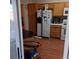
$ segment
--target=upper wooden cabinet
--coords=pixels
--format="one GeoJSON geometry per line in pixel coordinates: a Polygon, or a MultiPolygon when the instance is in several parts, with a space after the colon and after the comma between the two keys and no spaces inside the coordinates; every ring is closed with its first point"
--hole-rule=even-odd
{"type": "Polygon", "coordinates": [[[49,9],[53,9],[54,8],[54,4],[53,3],[49,3],[48,6],[49,9]]]}
{"type": "Polygon", "coordinates": [[[45,4],[39,4],[39,8],[41,9],[45,7],[45,4]]]}
{"type": "Polygon", "coordinates": [[[45,6],[45,4],[36,4],[37,11],[39,9],[43,9],[45,6]]]}
{"type": "Polygon", "coordinates": [[[69,3],[64,3],[64,7],[68,7],[67,8],[69,7],[69,3]]]}
{"type": "Polygon", "coordinates": [[[54,6],[54,16],[62,16],[63,14],[64,7],[64,3],[55,3],[54,6]]]}
{"type": "Polygon", "coordinates": [[[50,3],[48,5],[48,9],[52,10],[52,15],[54,13],[53,9],[54,11],[54,4],[50,3]]]}

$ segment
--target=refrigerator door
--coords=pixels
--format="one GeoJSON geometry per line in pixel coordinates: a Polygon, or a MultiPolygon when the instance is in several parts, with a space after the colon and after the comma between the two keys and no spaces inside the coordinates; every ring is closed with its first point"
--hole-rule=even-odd
{"type": "Polygon", "coordinates": [[[37,23],[37,36],[41,36],[42,33],[41,28],[41,23],[37,23]]]}
{"type": "Polygon", "coordinates": [[[43,11],[43,15],[42,20],[43,18],[42,23],[42,36],[44,37],[48,37],[47,30],[48,25],[47,22],[47,11],[43,11]]]}
{"type": "Polygon", "coordinates": [[[42,27],[43,31],[42,36],[46,37],[50,37],[50,26],[52,17],[52,13],[51,10],[47,10],[43,11],[43,23],[42,21],[43,29],[42,27]]]}

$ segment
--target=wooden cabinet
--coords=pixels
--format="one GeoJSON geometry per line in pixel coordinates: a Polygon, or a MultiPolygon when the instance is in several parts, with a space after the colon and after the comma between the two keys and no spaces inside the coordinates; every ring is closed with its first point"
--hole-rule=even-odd
{"type": "Polygon", "coordinates": [[[55,38],[59,38],[60,40],[61,34],[61,25],[51,25],[51,31],[50,29],[51,32],[50,33],[51,37],[55,38]]]}
{"type": "Polygon", "coordinates": [[[54,4],[53,3],[49,3],[48,6],[49,9],[53,9],[54,8],[54,4]]]}
{"type": "Polygon", "coordinates": [[[69,7],[69,3],[64,3],[64,7],[68,8],[69,7]]]}
{"type": "Polygon", "coordinates": [[[36,25],[37,27],[36,20],[36,4],[28,4],[28,17],[29,27],[29,31],[32,31],[35,36],[36,33],[36,25]]]}
{"type": "Polygon", "coordinates": [[[54,16],[62,16],[63,14],[64,7],[64,3],[55,3],[54,6],[54,16]]]}
{"type": "Polygon", "coordinates": [[[54,11],[54,4],[53,3],[49,3],[48,5],[48,9],[52,10],[52,15],[54,13],[53,9],[54,11]]]}
{"type": "Polygon", "coordinates": [[[45,4],[38,4],[38,9],[43,9],[45,6],[45,4]]]}

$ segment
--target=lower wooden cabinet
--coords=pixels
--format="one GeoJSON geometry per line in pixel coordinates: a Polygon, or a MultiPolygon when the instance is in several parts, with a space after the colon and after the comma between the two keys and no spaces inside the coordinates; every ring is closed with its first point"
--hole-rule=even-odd
{"type": "Polygon", "coordinates": [[[51,37],[55,38],[59,38],[60,40],[61,36],[61,25],[51,25],[51,29],[50,30],[51,32],[50,33],[51,37]]]}

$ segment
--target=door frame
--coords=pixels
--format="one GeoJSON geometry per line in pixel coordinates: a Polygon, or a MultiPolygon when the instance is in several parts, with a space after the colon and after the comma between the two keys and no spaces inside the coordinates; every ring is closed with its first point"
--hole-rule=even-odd
{"type": "MultiPolygon", "coordinates": [[[[68,58],[69,56],[69,21],[67,21],[67,27],[65,40],[64,47],[63,59],[70,59],[68,58]]],[[[19,21],[19,25],[20,31],[19,29],[19,34],[21,37],[20,36],[21,40],[21,44],[22,54],[22,59],[24,59],[24,52],[23,47],[24,49],[23,44],[23,38],[22,34],[23,36],[22,29],[22,24],[21,15],[21,11],[20,7],[21,9],[20,3],[21,5],[20,0],[18,0],[18,9],[19,13],[18,11],[19,21]]]]}
{"type": "Polygon", "coordinates": [[[17,7],[18,17],[18,21],[19,33],[19,37],[20,41],[19,39],[20,43],[20,49],[21,57],[20,55],[21,59],[24,59],[24,53],[23,40],[23,35],[22,28],[22,24],[21,11],[21,4],[20,0],[16,0],[17,2],[17,7]]]}
{"type": "MultiPolygon", "coordinates": [[[[10,0],[11,5],[12,3],[13,13],[13,18],[12,25],[15,25],[13,26],[12,27],[12,36],[11,34],[12,38],[16,39],[15,40],[16,49],[15,47],[16,50],[16,56],[12,56],[15,57],[17,58],[15,59],[24,59],[24,55],[23,42],[22,29],[22,24],[21,17],[20,4],[20,0],[10,0]]],[[[13,52],[13,51],[12,50],[12,52],[13,52]]]]}

